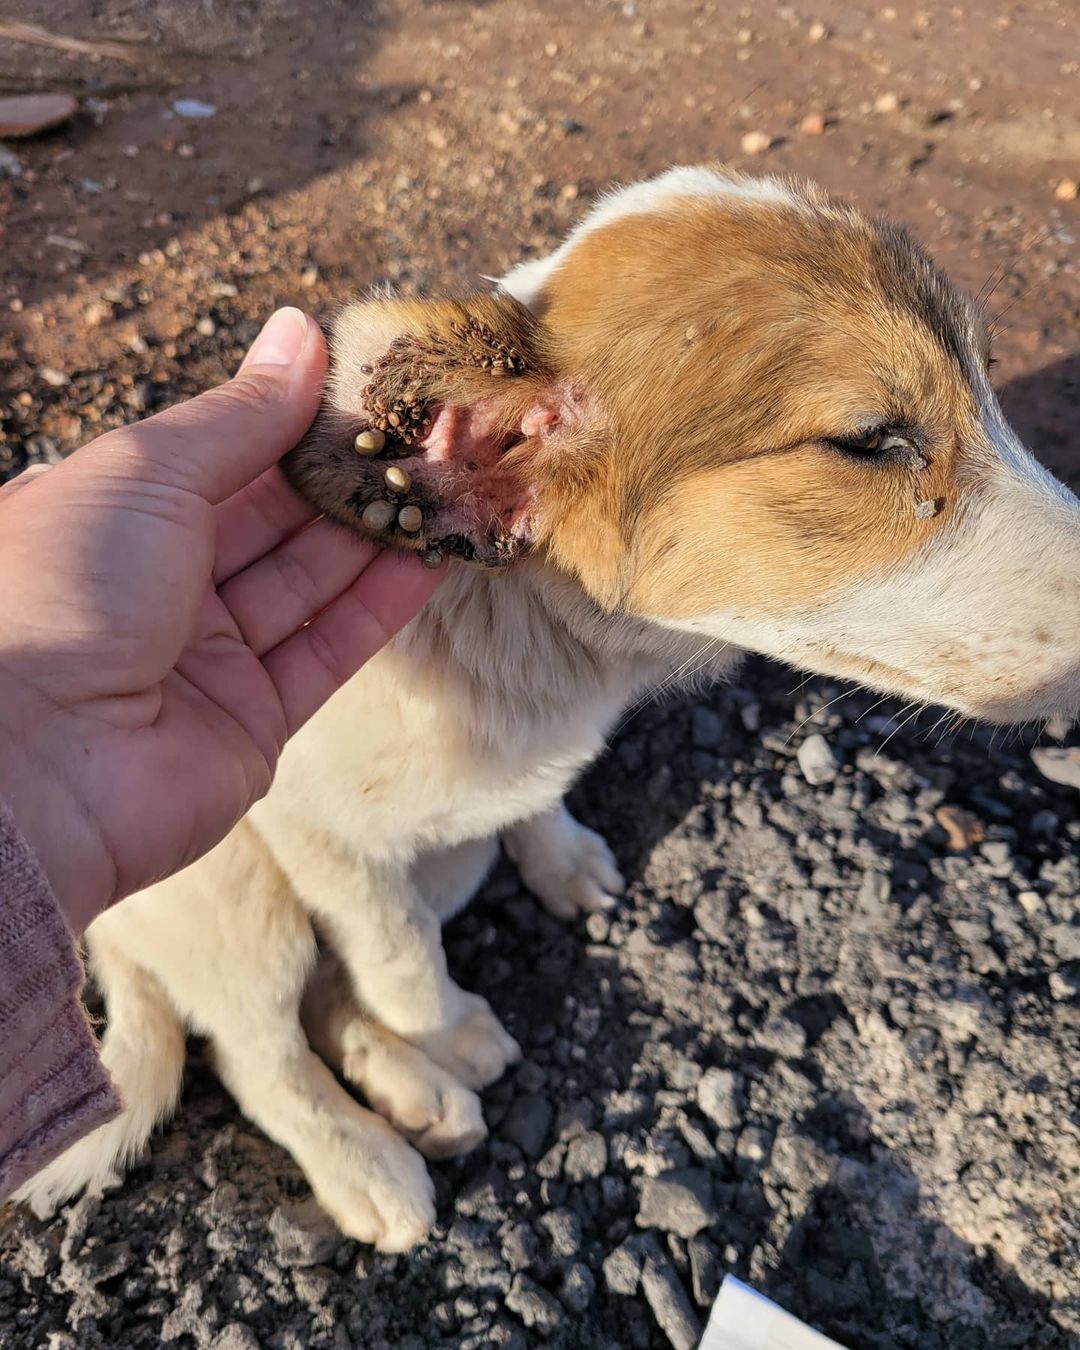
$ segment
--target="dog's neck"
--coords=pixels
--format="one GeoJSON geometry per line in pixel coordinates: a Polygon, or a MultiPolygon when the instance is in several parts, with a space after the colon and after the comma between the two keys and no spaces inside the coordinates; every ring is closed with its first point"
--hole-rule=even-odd
{"type": "Polygon", "coordinates": [[[537,560],[525,560],[500,573],[486,573],[466,565],[452,564],[447,579],[420,617],[397,639],[397,649],[442,682],[467,684],[470,696],[460,702],[463,717],[476,719],[468,731],[487,740],[502,741],[509,728],[538,727],[595,709],[604,725],[598,728],[602,735],[628,704],[662,685],[666,690],[694,679],[714,678],[737,662],[742,652],[632,616],[608,613],[591,600],[576,581],[537,560]]]}

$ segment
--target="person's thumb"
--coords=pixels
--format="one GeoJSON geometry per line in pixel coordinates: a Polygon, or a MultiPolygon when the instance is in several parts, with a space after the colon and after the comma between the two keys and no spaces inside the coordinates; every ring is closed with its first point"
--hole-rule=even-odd
{"type": "Polygon", "coordinates": [[[317,410],[327,363],[325,343],[317,324],[297,308],[288,307],[275,311],[256,338],[235,377],[224,384],[123,431],[126,453],[142,463],[137,473],[149,469],[155,481],[191,490],[212,503],[220,502],[264,472],[298,441],[311,424],[317,410]]]}

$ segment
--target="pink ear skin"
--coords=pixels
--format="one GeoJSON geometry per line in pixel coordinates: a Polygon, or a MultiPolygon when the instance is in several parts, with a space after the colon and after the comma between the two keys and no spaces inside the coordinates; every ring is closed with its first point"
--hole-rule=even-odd
{"type": "Polygon", "coordinates": [[[527,411],[522,420],[521,429],[525,437],[549,437],[559,424],[559,415],[552,407],[541,404],[531,408],[527,411]]]}

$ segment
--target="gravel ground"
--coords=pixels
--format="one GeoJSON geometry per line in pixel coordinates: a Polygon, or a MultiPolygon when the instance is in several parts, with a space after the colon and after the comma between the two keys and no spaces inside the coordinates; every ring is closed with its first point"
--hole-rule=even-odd
{"type": "MultiPolygon", "coordinates": [[[[728,1269],[853,1348],[1080,1347],[1080,1111],[1073,1083],[1080,1031],[1076,760],[1055,753],[1079,740],[1063,727],[1042,734],[1037,767],[1028,740],[975,727],[942,736],[933,712],[909,723],[898,707],[754,661],[734,688],[638,712],[575,795],[580,817],[606,832],[632,885],[618,913],[566,929],[544,913],[505,868],[447,934],[456,977],[487,995],[525,1049],[526,1061],[485,1096],[492,1138],[466,1160],[434,1166],[441,1226],[418,1252],[386,1259],[340,1239],[311,1206],[292,1161],[244,1123],[194,1050],[181,1112],[121,1190],[71,1206],[49,1225],[12,1215],[0,1232],[0,1347],[404,1350],[546,1345],[586,1350],[690,1348],[728,1269]]],[[[1066,480],[1079,483],[1077,202],[1067,195],[1080,155],[1067,0],[1015,0],[913,10],[831,0],[779,8],[681,0],[609,4],[389,0],[384,4],[99,0],[94,30],[147,34],[168,76],[17,47],[0,79],[59,82],[91,95],[78,122],[39,141],[13,143],[19,176],[1,178],[0,479],[225,376],[274,303],[325,307],[373,280],[437,292],[549,248],[605,185],[715,155],[752,170],[804,173],[913,225],[943,264],[973,291],[995,277],[1003,399],[1019,430],[1066,480]],[[181,95],[206,101],[214,116],[185,121],[169,105],[181,95]]],[[[92,22],[77,0],[34,0],[34,20],[84,34],[92,22]]]]}
{"type": "Polygon", "coordinates": [[[228,1350],[363,1346],[367,1350],[503,1346],[692,1347],[724,1271],[732,1270],[850,1347],[1060,1347],[1080,1345],[1079,1123],[1072,1073],[1080,1051],[1076,788],[1043,780],[1023,745],[978,728],[938,740],[884,704],[816,682],[799,692],[793,674],[755,661],[735,688],[637,714],[575,795],[582,818],[607,833],[632,884],[624,907],[571,930],[545,914],[505,867],[447,935],[455,975],[487,996],[525,1050],[525,1062],[485,1095],[491,1140],[464,1161],[435,1166],[441,1225],[419,1251],[381,1258],[340,1237],[309,1203],[297,1168],[241,1120],[196,1056],[180,1116],[122,1190],[70,1207],[49,1225],[16,1217],[0,1244],[0,1341],[13,1347],[151,1347],[166,1342],[228,1350]]]}

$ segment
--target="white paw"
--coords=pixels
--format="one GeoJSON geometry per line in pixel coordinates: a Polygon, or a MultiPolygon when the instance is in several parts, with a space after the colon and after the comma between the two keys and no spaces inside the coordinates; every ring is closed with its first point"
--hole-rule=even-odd
{"type": "Polygon", "coordinates": [[[505,841],[508,853],[518,866],[521,878],[549,912],[562,919],[571,919],[580,914],[612,908],[626,885],[609,847],[601,835],[576,821],[563,809],[555,820],[541,818],[536,822],[526,822],[508,834],[505,841]]]}
{"type": "Polygon", "coordinates": [[[346,1078],[361,1087],[371,1106],[429,1158],[443,1158],[467,1153],[484,1139],[487,1133],[478,1096],[420,1051],[404,1041],[386,1038],[380,1048],[355,1056],[346,1055],[341,1068],[346,1078]]]}
{"type": "Polygon", "coordinates": [[[455,1078],[475,1089],[486,1086],[501,1077],[507,1067],[521,1060],[521,1049],[496,1018],[486,1000],[477,995],[462,993],[462,1014],[445,1029],[409,1038],[417,1047],[455,1078]]]}
{"type": "Polygon", "coordinates": [[[307,1168],[315,1196],[345,1234],[387,1253],[406,1252],[424,1239],[435,1221],[434,1188],[421,1156],[382,1119],[369,1113],[362,1129],[342,1128],[328,1149],[316,1176],[307,1168]]]}

